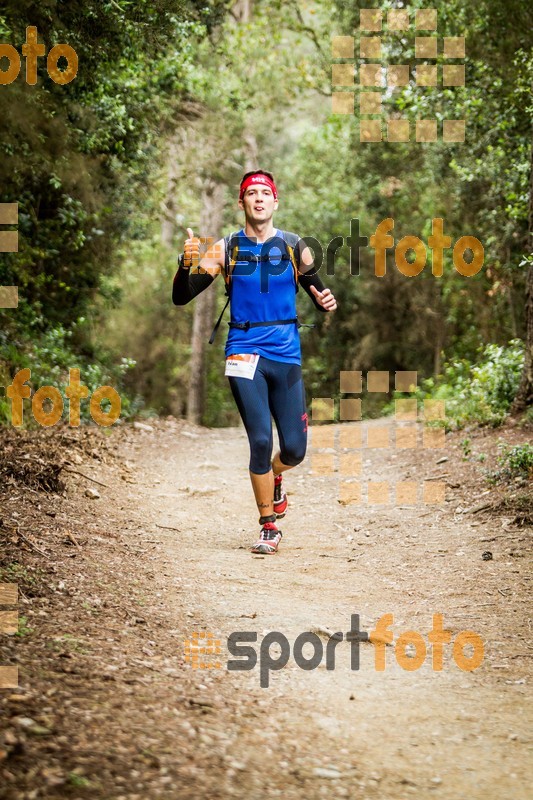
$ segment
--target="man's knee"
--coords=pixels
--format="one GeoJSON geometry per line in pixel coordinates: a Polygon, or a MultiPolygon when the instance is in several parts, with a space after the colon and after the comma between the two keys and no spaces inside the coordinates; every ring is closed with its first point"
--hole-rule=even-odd
{"type": "Polygon", "coordinates": [[[306,452],[306,441],[301,442],[286,443],[284,448],[280,452],[280,458],[283,464],[294,467],[301,463],[304,459],[306,452]]]}
{"type": "Polygon", "coordinates": [[[250,470],[255,473],[262,474],[269,471],[272,451],[272,444],[269,437],[256,437],[251,444],[251,459],[250,470]]]}

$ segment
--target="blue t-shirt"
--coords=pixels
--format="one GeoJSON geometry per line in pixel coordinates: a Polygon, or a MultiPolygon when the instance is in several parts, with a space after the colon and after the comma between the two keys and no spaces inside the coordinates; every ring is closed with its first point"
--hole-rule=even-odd
{"type": "MultiPolygon", "coordinates": [[[[254,255],[270,253],[270,261],[253,262],[237,259],[231,274],[230,285],[230,299],[231,321],[239,323],[248,321],[254,322],[296,318],[296,285],[293,266],[290,260],[281,261],[275,258],[287,252],[282,242],[274,244],[272,238],[262,243],[255,243],[240,229],[237,241],[239,253],[245,251],[254,255]]],[[[244,330],[230,327],[225,348],[225,356],[242,353],[256,353],[270,359],[286,363],[301,364],[300,336],[296,323],[282,325],[262,326],[244,330]]],[[[281,238],[281,230],[275,229],[275,237],[281,238]]]]}

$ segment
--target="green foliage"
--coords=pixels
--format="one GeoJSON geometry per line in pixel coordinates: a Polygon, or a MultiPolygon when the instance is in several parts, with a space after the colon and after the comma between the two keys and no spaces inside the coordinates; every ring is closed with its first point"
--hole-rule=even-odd
{"type": "Polygon", "coordinates": [[[25,25],[34,24],[48,48],[58,37],[75,48],[79,59],[78,76],[66,86],[57,86],[48,78],[43,60],[39,59],[38,85],[30,89],[21,76],[0,93],[0,180],[3,201],[19,202],[20,252],[3,256],[0,265],[0,284],[17,283],[26,306],[11,324],[15,329],[40,316],[45,326],[61,323],[67,327],[90,308],[99,289],[102,276],[117,267],[115,253],[118,242],[132,228],[138,190],[147,179],[157,159],[159,134],[187,89],[186,66],[194,56],[186,44],[192,30],[198,33],[204,28],[192,20],[192,7],[182,2],[177,16],[175,3],[165,1],[152,8],[150,3],[123,4],[107,3],[63,4],[57,15],[39,14],[32,7],[21,12],[20,3],[7,2],[4,14],[15,47],[25,40],[25,25]],[[173,82],[160,77],[170,66],[173,82]]]}
{"type": "Polygon", "coordinates": [[[192,303],[184,309],[178,309],[171,304],[172,281],[176,268],[175,254],[160,245],[154,237],[137,242],[134,251],[124,252],[122,269],[109,281],[108,288],[111,294],[117,292],[122,301],[113,308],[108,308],[102,321],[102,336],[109,344],[109,349],[132,365],[125,374],[123,384],[127,394],[138,394],[144,399],[146,413],[183,415],[185,411],[192,316],[193,308],[192,303]]]}
{"type": "MultiPolygon", "coordinates": [[[[425,271],[413,279],[400,276],[390,252],[385,277],[374,277],[372,249],[361,250],[361,275],[350,276],[348,247],[340,248],[333,276],[320,275],[338,298],[338,309],[330,327],[317,315],[318,331],[305,337],[304,360],[312,358],[309,379],[330,396],[337,390],[340,369],[414,369],[421,378],[442,372],[441,355],[450,362],[474,363],[484,342],[504,345],[509,339],[525,336],[524,308],[532,119],[531,84],[533,57],[530,34],[533,18],[530,2],[514,0],[508,14],[504,0],[485,0],[480,4],[457,2],[437,2],[439,37],[466,35],[466,88],[417,87],[413,79],[408,87],[384,94],[385,115],[410,117],[412,132],[416,118],[437,118],[440,132],[443,118],[466,118],[466,144],[438,142],[425,145],[412,140],[404,144],[360,144],[357,120],[349,116],[330,116],[304,131],[298,142],[274,152],[275,166],[285,184],[281,210],[284,226],[315,237],[325,246],[335,236],[348,236],[350,218],[360,219],[362,235],[371,235],[382,218],[393,217],[395,242],[405,235],[416,235],[427,243],[433,217],[441,217],[453,244],[464,234],[478,237],[486,250],[483,271],[471,278],[462,277],[453,267],[450,250],[445,251],[443,277],[431,276],[432,252],[428,249],[425,271]]],[[[355,54],[358,50],[359,9],[369,6],[362,0],[318,4],[333,12],[335,33],[355,36],[355,54]]],[[[416,65],[413,26],[406,34],[390,33],[382,31],[383,62],[416,65]]],[[[423,0],[416,0],[408,5],[412,21],[415,9],[428,6],[423,0]]],[[[380,3],[384,14],[397,3],[380,3]]],[[[305,316],[313,316],[304,295],[305,316]]],[[[308,119],[312,114],[302,101],[308,119]]],[[[439,75],[443,58],[439,54],[439,75]]]]}
{"type": "Polygon", "coordinates": [[[239,426],[240,418],[233,396],[229,387],[228,379],[224,375],[223,362],[223,354],[217,351],[208,353],[208,360],[206,381],[208,389],[206,405],[201,424],[211,427],[239,426]]]}
{"type": "Polygon", "coordinates": [[[77,788],[90,788],[94,785],[89,779],[82,775],[80,775],[75,772],[70,772],[67,777],[68,783],[73,786],[77,788]]]}
{"type": "MultiPolygon", "coordinates": [[[[455,360],[445,364],[441,375],[436,379],[425,379],[415,394],[420,402],[426,399],[439,399],[445,401],[446,419],[446,427],[460,429],[469,423],[484,424],[495,426],[502,424],[516,394],[523,365],[524,355],[524,346],[522,340],[510,340],[508,346],[500,346],[491,344],[479,349],[477,363],[472,364],[465,359],[455,360]]],[[[466,438],[463,442],[466,457],[470,454],[470,440],[466,438]]],[[[386,409],[392,412],[392,404],[386,409]]]]}
{"type": "MultiPolygon", "coordinates": [[[[432,217],[441,217],[452,243],[465,234],[478,237],[485,247],[485,266],[478,275],[466,279],[454,270],[450,250],[445,251],[444,276],[432,277],[432,250],[428,249],[425,271],[413,279],[399,275],[391,249],[384,278],[375,277],[373,250],[362,249],[360,275],[350,273],[350,254],[346,244],[337,252],[334,275],[320,274],[339,300],[335,315],[320,315],[304,292],[298,294],[299,316],[318,327],[302,331],[303,363],[309,396],[339,397],[339,370],[416,370],[423,385],[417,396],[446,398],[450,425],[460,427],[472,421],[498,425],[509,410],[523,357],[519,339],[525,335],[524,296],[527,253],[533,66],[531,3],[527,0],[437,0],[438,37],[467,35],[466,88],[408,86],[383,95],[386,115],[429,119],[466,118],[466,143],[360,143],[357,118],[331,115],[331,35],[355,35],[356,54],[359,46],[359,9],[369,7],[363,0],[256,0],[248,21],[235,22],[242,10],[223,0],[138,0],[88,0],[84,3],[31,4],[5,0],[0,13],[0,39],[21,48],[27,24],[36,25],[46,48],[67,41],[79,53],[79,76],[65,87],[48,79],[45,59],[39,59],[37,87],[27,87],[22,76],[0,92],[0,202],[19,202],[19,253],[0,254],[0,285],[18,285],[21,300],[16,311],[0,310],[0,383],[7,384],[15,370],[30,366],[33,386],[65,385],[69,367],[78,367],[89,390],[108,383],[121,390],[124,417],[139,413],[185,413],[193,304],[177,313],[169,300],[175,260],[160,244],[161,204],[171,195],[172,222],[198,222],[201,190],[208,177],[228,188],[223,232],[241,225],[233,194],[254,139],[262,166],[274,169],[280,190],[280,208],[274,224],[318,239],[325,249],[333,237],[350,235],[350,219],[359,218],[362,235],[371,236],[380,220],[393,217],[395,242],[407,234],[429,240],[432,217]],[[177,166],[167,181],[167,144],[172,139],[177,166]]],[[[203,421],[213,425],[236,421],[234,403],[222,373],[223,337],[221,333],[206,362],[207,402],[203,421]]],[[[384,26],[383,62],[416,64],[413,31],[391,35],[384,26]]],[[[381,413],[377,395],[363,406],[367,416],[381,413]]],[[[0,423],[8,421],[10,404],[0,395],[0,423]]],[[[428,5],[424,0],[411,0],[410,15],[428,5]]],[[[382,0],[381,10],[397,7],[395,0],[382,0]]]]}
{"type": "Polygon", "coordinates": [[[520,421],[520,425],[523,426],[533,425],[533,406],[530,406],[525,412],[522,417],[520,421]]]}
{"type": "Polygon", "coordinates": [[[18,583],[26,589],[31,590],[32,593],[39,590],[38,586],[45,578],[45,571],[38,567],[26,567],[15,560],[3,567],[0,566],[0,582],[13,583],[18,583]]]}
{"type": "MultiPolygon", "coordinates": [[[[81,355],[74,350],[72,343],[78,328],[86,321],[82,318],[67,331],[61,324],[42,333],[29,331],[24,339],[14,343],[0,336],[0,377],[4,386],[10,384],[13,377],[19,370],[28,368],[32,371],[28,384],[34,392],[42,386],[53,386],[60,391],[64,402],[63,419],[68,421],[68,402],[63,390],[69,381],[69,369],[80,369],[80,382],[89,389],[89,398],[81,401],[80,414],[82,422],[92,422],[89,407],[90,396],[99,386],[110,385],[121,395],[121,419],[128,419],[135,415],[143,404],[141,398],[124,392],[124,378],[127,372],[135,367],[135,361],[123,357],[115,364],[101,352],[99,361],[92,361],[87,354],[81,355]]],[[[11,401],[3,395],[0,399],[0,424],[11,424],[11,401]]],[[[24,425],[29,428],[36,427],[36,423],[31,412],[31,398],[24,400],[24,425]]],[[[104,402],[101,407],[106,410],[104,402]]]]}
{"type": "Polygon", "coordinates": [[[463,460],[467,460],[469,456],[470,456],[472,451],[471,448],[471,440],[468,438],[464,438],[460,443],[461,447],[463,451],[463,460]]]}
{"type": "MultiPolygon", "coordinates": [[[[79,66],[76,78],[65,86],[56,85],[47,75],[45,59],[39,57],[37,86],[26,85],[24,62],[19,77],[0,91],[0,202],[18,202],[19,252],[0,254],[0,285],[18,285],[20,306],[12,311],[0,309],[0,376],[4,385],[14,370],[30,366],[33,386],[64,384],[70,367],[79,367],[89,389],[108,383],[119,389],[132,362],[98,340],[103,315],[120,297],[112,291],[111,277],[120,263],[121,245],[141,235],[148,215],[155,216],[152,197],[142,190],[160,167],[161,137],[174,129],[176,116],[192,86],[190,75],[195,56],[193,41],[201,38],[225,10],[221,1],[200,3],[178,0],[128,2],[115,0],[37,5],[6,0],[0,14],[0,36],[21,51],[28,25],[35,25],[47,51],[58,42],[68,43],[78,54],[79,66]]],[[[136,413],[143,404],[135,387],[123,397],[122,417],[136,413]]],[[[0,424],[9,420],[9,405],[0,397],[0,424]]],[[[83,419],[88,420],[87,403],[82,401],[83,419]]]]}
{"type": "Polygon", "coordinates": [[[21,638],[33,632],[35,630],[27,625],[28,619],[26,616],[20,616],[18,620],[18,629],[14,636],[21,638]]]}

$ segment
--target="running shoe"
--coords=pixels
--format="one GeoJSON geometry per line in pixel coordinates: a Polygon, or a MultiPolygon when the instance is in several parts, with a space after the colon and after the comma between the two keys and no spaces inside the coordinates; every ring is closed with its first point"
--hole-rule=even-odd
{"type": "Polygon", "coordinates": [[[282,474],[274,477],[274,512],[278,518],[284,517],[287,509],[288,503],[287,494],[283,491],[282,474]]]}
{"type": "Polygon", "coordinates": [[[278,546],[282,536],[282,532],[278,530],[275,523],[266,521],[261,529],[260,536],[258,540],[251,549],[251,553],[268,554],[273,554],[277,552],[278,546]]]}

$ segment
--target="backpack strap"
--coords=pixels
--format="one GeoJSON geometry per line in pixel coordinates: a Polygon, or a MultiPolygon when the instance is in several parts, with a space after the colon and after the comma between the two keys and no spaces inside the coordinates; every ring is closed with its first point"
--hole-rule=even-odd
{"type": "Polygon", "coordinates": [[[286,231],[281,231],[281,235],[284,240],[289,258],[292,264],[294,273],[295,280],[296,292],[299,290],[299,282],[300,250],[298,246],[300,238],[297,234],[286,231]]]}
{"type": "MultiPolygon", "coordinates": [[[[301,238],[295,233],[284,231],[280,231],[285,242],[287,250],[289,256],[293,267],[296,287],[296,292],[299,292],[299,269],[301,262],[301,253],[300,244],[301,238]]],[[[298,319],[297,324],[298,328],[304,327],[315,328],[316,324],[308,324],[300,323],[298,319]]]]}
{"type": "MultiPolygon", "coordinates": [[[[239,249],[238,242],[239,232],[235,232],[224,238],[225,251],[224,266],[225,293],[228,299],[216,323],[208,343],[213,343],[224,314],[230,300],[230,294],[231,276],[236,263],[239,258],[239,249]]],[[[299,280],[300,250],[298,246],[300,238],[297,234],[286,231],[280,231],[286,247],[286,254],[281,256],[282,260],[290,260],[293,268],[295,283],[295,292],[299,291],[299,280]]],[[[288,320],[277,320],[264,323],[229,323],[230,327],[242,328],[246,330],[259,325],[272,325],[296,323],[298,327],[316,327],[312,325],[304,325],[295,318],[288,320]]],[[[270,257],[267,255],[256,259],[268,261],[270,257]]],[[[250,260],[243,252],[241,260],[250,260]]]]}
{"type": "Polygon", "coordinates": [[[228,305],[230,301],[229,293],[227,297],[226,303],[216,323],[209,339],[209,344],[213,344],[215,337],[222,320],[223,316],[228,305]]]}
{"type": "Polygon", "coordinates": [[[239,246],[238,245],[239,232],[235,232],[224,238],[225,250],[224,273],[224,278],[226,286],[226,294],[229,298],[229,290],[231,277],[235,264],[238,259],[239,246]]]}
{"type": "Polygon", "coordinates": [[[223,271],[225,283],[225,292],[227,299],[224,307],[216,323],[209,339],[209,344],[213,344],[217,332],[222,320],[223,316],[230,301],[230,281],[231,275],[238,257],[238,232],[234,232],[228,236],[224,237],[224,269],[223,271]]]}

